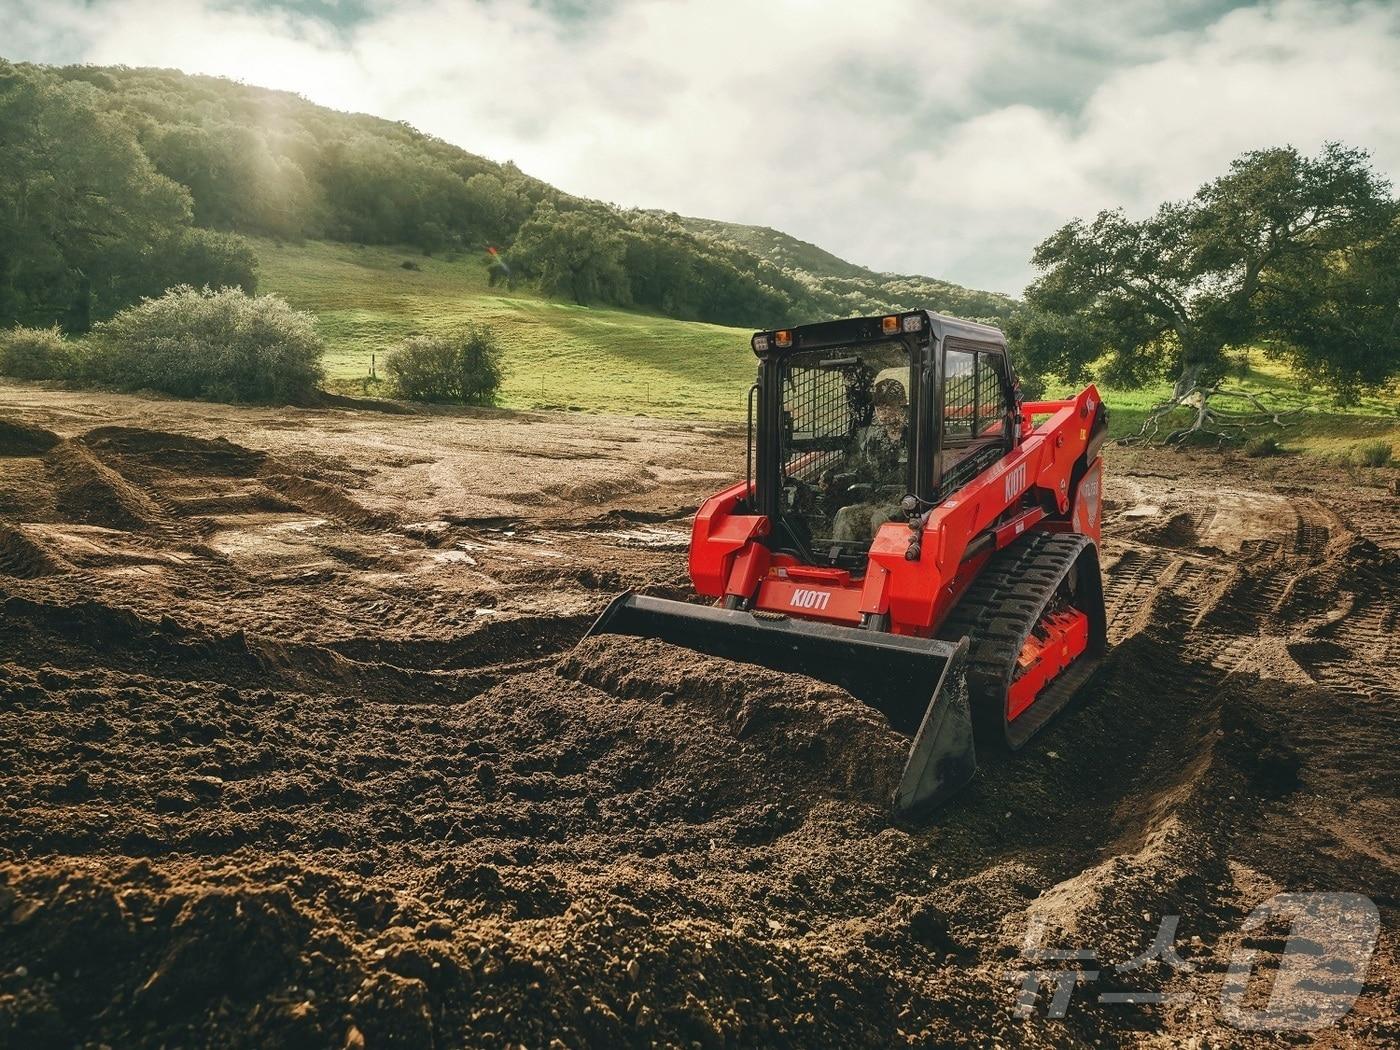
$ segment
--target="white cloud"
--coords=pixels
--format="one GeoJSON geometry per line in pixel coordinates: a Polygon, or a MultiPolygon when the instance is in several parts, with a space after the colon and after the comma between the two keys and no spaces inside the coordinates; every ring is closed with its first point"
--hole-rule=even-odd
{"type": "Polygon", "coordinates": [[[366,19],[344,28],[282,9],[203,0],[177,5],[149,0],[51,0],[43,5],[0,1],[0,52],[20,59],[171,66],[297,91],[319,103],[405,120],[480,154],[505,159],[572,192],[638,205],[776,226],[869,266],[918,272],[1015,293],[1031,275],[1027,260],[1033,245],[1067,218],[1120,204],[1140,212],[1164,198],[1185,196],[1244,149],[1289,141],[1309,151],[1328,138],[1371,148],[1382,170],[1400,171],[1400,9],[1388,2],[1281,0],[1217,14],[1207,2],[1186,11],[1143,0],[1088,11],[1074,0],[1004,0],[999,4],[873,0],[863,3],[619,0],[586,17],[560,17],[527,0],[379,2],[366,19]]]}

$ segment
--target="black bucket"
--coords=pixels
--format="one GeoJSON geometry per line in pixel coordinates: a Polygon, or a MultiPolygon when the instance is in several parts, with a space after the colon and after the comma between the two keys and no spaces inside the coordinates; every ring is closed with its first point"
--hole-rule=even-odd
{"type": "Polygon", "coordinates": [[[611,603],[587,634],[616,634],[654,638],[714,656],[811,677],[836,685],[885,714],[894,728],[914,738],[893,806],[896,817],[913,818],[929,812],[965,785],[975,773],[976,763],[964,662],[968,643],[909,637],[786,617],[695,605],[625,592],[611,603]]]}

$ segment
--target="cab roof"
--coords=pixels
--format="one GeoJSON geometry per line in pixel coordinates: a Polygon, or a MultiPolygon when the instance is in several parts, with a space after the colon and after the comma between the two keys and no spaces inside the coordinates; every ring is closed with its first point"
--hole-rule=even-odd
{"type": "Polygon", "coordinates": [[[786,353],[893,338],[884,332],[882,325],[886,318],[898,317],[902,323],[907,318],[920,317],[922,322],[915,331],[940,340],[947,337],[961,338],[979,342],[990,342],[1003,347],[1005,343],[1004,333],[995,327],[926,310],[912,310],[899,313],[842,319],[807,324],[785,329],[778,329],[755,332],[755,337],[766,336],[767,350],[759,352],[761,357],[769,353],[786,353]],[[776,337],[780,334],[791,337],[788,345],[778,346],[776,337]]]}

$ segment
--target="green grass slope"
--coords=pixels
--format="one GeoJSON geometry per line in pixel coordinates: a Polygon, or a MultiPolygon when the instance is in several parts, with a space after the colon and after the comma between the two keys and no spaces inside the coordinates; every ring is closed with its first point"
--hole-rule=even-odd
{"type": "Polygon", "coordinates": [[[407,335],[444,331],[468,322],[490,324],[505,349],[506,376],[500,403],[517,408],[559,408],[598,412],[701,418],[738,418],[744,414],[745,399],[756,369],[747,331],[603,307],[587,307],[545,298],[528,289],[489,289],[484,265],[472,255],[453,262],[396,249],[321,242],[292,245],[259,240],[260,291],[281,295],[296,307],[314,312],[328,345],[326,364],[332,389],[348,393],[385,394],[383,354],[407,335]],[[372,356],[376,358],[380,383],[369,380],[372,356]],[[404,268],[406,260],[420,269],[404,268]]]}

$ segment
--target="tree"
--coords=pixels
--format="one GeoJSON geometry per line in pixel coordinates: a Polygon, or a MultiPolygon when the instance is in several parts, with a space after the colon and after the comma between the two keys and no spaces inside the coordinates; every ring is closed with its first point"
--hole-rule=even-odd
{"type": "Polygon", "coordinates": [[[597,301],[625,305],[631,302],[630,287],[625,263],[626,247],[621,235],[606,218],[590,210],[581,208],[560,213],[551,203],[539,205],[530,220],[522,226],[512,250],[512,257],[539,280],[541,289],[548,294],[567,295],[580,304],[597,301]]]}
{"type": "Polygon", "coordinates": [[[158,125],[142,136],[145,151],[160,172],[188,188],[193,201],[194,219],[199,225],[223,229],[236,229],[282,237],[299,237],[308,225],[314,205],[314,192],[306,176],[295,160],[279,154],[268,140],[269,131],[261,127],[240,127],[225,121],[198,124],[158,125]]]}
{"type": "Polygon", "coordinates": [[[188,284],[195,287],[238,288],[251,295],[256,291],[257,258],[253,249],[245,239],[236,235],[198,228],[179,229],[157,243],[138,268],[139,277],[131,282],[143,296],[154,297],[177,285],[188,284]]]}
{"type": "Polygon", "coordinates": [[[1228,173],[1203,186],[1189,201],[1164,203],[1150,217],[1135,222],[1119,210],[1101,212],[1092,222],[1072,221],[1038,245],[1032,261],[1044,273],[1027,291],[1027,312],[1017,322],[1021,352],[1031,371],[1051,372],[1077,382],[1094,370],[1113,383],[1138,386],[1162,374],[1175,379],[1173,395],[1151,413],[1142,433],[1155,433],[1164,415],[1185,404],[1195,410],[1194,422],[1167,435],[1170,443],[1199,431],[1237,433],[1259,413],[1278,418],[1253,395],[1224,388],[1227,349],[1257,345],[1268,355],[1315,375],[1343,398],[1357,387],[1400,373],[1400,299],[1393,267],[1398,207],[1365,152],[1330,143],[1313,159],[1288,147],[1249,152],[1233,162],[1228,173]],[[1211,403],[1216,396],[1245,400],[1247,412],[1225,410],[1211,403]]]}
{"type": "Polygon", "coordinates": [[[85,331],[92,316],[111,312],[131,299],[132,260],[168,237],[172,229],[189,223],[191,211],[188,192],[156,171],[127,127],[96,104],[96,89],[84,84],[56,84],[29,70],[0,62],[0,151],[5,159],[0,180],[0,322],[66,319],[69,329],[85,331]]]}
{"type": "Polygon", "coordinates": [[[487,243],[509,240],[529,216],[532,205],[513,188],[506,185],[498,176],[487,173],[477,173],[466,179],[462,188],[462,202],[467,228],[487,243]]]}
{"type": "Polygon", "coordinates": [[[1261,295],[1260,308],[1266,331],[1293,331],[1292,339],[1272,345],[1270,353],[1334,391],[1341,403],[1354,403],[1363,389],[1381,386],[1396,374],[1400,343],[1400,215],[1382,237],[1337,251],[1331,265],[1321,273],[1283,265],[1261,295]]]}
{"type": "Polygon", "coordinates": [[[37,70],[0,63],[0,147],[5,161],[0,170],[0,326],[14,321],[63,322],[70,331],[85,332],[94,319],[100,319],[141,298],[180,284],[240,287],[251,293],[255,286],[256,259],[249,245],[241,237],[192,227],[190,192],[158,172],[139,144],[132,129],[101,105],[99,91],[85,83],[63,83],[37,70]]]}

